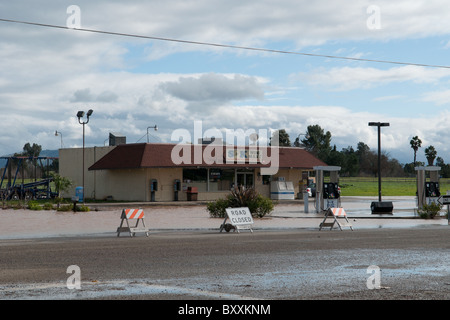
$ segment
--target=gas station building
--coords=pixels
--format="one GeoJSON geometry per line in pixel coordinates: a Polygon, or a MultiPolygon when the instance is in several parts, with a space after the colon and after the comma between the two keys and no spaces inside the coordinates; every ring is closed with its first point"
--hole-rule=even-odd
{"type": "Polygon", "coordinates": [[[295,199],[308,182],[309,173],[317,166],[326,166],[326,164],[304,149],[292,147],[261,147],[257,149],[247,146],[206,145],[155,143],[136,143],[101,147],[82,148],[59,149],[60,175],[69,179],[73,182],[72,188],[64,197],[71,197],[75,195],[75,188],[84,185],[83,195],[87,199],[149,202],[184,201],[209,201],[219,199],[229,194],[231,188],[238,186],[254,187],[261,195],[275,199],[295,199]],[[274,181],[286,184],[286,188],[274,190],[274,181]],[[264,161],[261,154],[268,156],[264,161]]]}

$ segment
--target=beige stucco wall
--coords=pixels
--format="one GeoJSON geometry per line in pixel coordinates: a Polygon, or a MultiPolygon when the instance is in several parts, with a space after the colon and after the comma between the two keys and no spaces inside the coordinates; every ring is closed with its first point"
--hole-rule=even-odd
{"type": "MultiPolygon", "coordinates": [[[[75,187],[82,186],[83,148],[71,148],[69,149],[59,149],[59,171],[60,175],[69,179],[72,181],[72,186],[67,192],[62,195],[65,197],[71,197],[75,195],[75,187]]],[[[112,145],[107,147],[101,147],[85,148],[85,163],[84,167],[85,177],[85,191],[84,193],[86,198],[98,198],[96,194],[98,191],[98,182],[106,179],[106,171],[88,171],[88,168],[114,148],[112,145]]]]}
{"type": "MultiPolygon", "coordinates": [[[[150,181],[155,178],[158,182],[158,189],[155,193],[155,201],[174,201],[174,180],[177,179],[182,181],[182,168],[150,168],[146,170],[146,180],[148,185],[146,187],[147,192],[147,196],[144,201],[150,201],[150,181]]],[[[185,192],[178,192],[178,196],[180,201],[186,201],[186,196],[185,192]]]]}
{"type": "Polygon", "coordinates": [[[102,178],[96,180],[96,188],[95,199],[105,199],[110,196],[114,200],[137,201],[146,201],[146,189],[147,183],[145,177],[145,169],[125,169],[121,170],[99,170],[97,171],[102,178]]]}
{"type": "MultiPolygon", "coordinates": [[[[173,183],[175,179],[182,179],[182,168],[153,168],[88,171],[88,168],[115,147],[95,147],[93,148],[85,148],[85,197],[93,199],[105,199],[111,196],[114,200],[137,201],[150,201],[151,197],[150,192],[150,182],[152,178],[158,180],[158,190],[155,194],[155,201],[170,201],[174,200],[173,183]]],[[[83,152],[82,148],[59,149],[60,161],[60,175],[68,178],[72,181],[72,185],[69,191],[62,195],[65,197],[70,197],[74,196],[76,187],[82,186],[82,166],[83,152]]],[[[186,196],[184,192],[179,192],[179,200],[186,200],[186,196]]]]}
{"type": "MultiPolygon", "coordinates": [[[[173,168],[152,168],[88,171],[88,168],[114,148],[115,147],[94,147],[85,149],[85,198],[96,199],[101,200],[111,196],[113,200],[134,201],[151,201],[150,182],[153,178],[158,181],[158,189],[155,193],[155,201],[174,201],[174,190],[173,186],[175,178],[181,181],[183,191],[178,191],[178,197],[179,201],[187,201],[187,195],[186,191],[188,186],[195,186],[191,184],[184,183],[182,179],[183,169],[175,167],[173,168]]],[[[71,197],[75,195],[75,188],[82,185],[82,148],[73,148],[69,149],[59,149],[59,155],[60,175],[69,178],[73,183],[69,191],[62,195],[65,197],[71,197]]],[[[292,181],[295,188],[295,196],[300,191],[299,182],[302,178],[302,170],[296,169],[280,169],[272,179],[276,180],[279,177],[284,177],[286,181],[292,181]]],[[[263,185],[260,169],[254,170],[254,185],[257,191],[264,196],[270,197],[270,185],[263,185]]],[[[226,190],[220,191],[199,192],[197,198],[199,201],[209,201],[224,197],[230,192],[226,190]]]]}

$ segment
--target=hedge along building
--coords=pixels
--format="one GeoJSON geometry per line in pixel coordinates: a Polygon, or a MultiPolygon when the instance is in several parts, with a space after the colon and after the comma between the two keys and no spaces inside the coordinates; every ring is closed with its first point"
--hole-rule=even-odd
{"type": "MultiPolygon", "coordinates": [[[[275,181],[281,178],[287,181],[292,181],[295,187],[295,194],[302,191],[302,186],[307,183],[308,173],[316,166],[327,165],[304,149],[289,147],[243,147],[222,145],[184,144],[169,144],[140,143],[136,144],[123,144],[111,147],[85,148],[85,169],[85,187],[84,194],[86,198],[102,199],[111,198],[115,200],[134,201],[161,201],[188,200],[190,191],[197,190],[196,200],[210,201],[220,198],[229,193],[231,187],[243,185],[254,187],[260,194],[270,197],[270,181],[275,181]],[[179,191],[175,192],[177,186],[179,191]]],[[[82,149],[60,149],[60,174],[74,181],[74,186],[81,186],[82,177],[81,158],[82,149]]]]}

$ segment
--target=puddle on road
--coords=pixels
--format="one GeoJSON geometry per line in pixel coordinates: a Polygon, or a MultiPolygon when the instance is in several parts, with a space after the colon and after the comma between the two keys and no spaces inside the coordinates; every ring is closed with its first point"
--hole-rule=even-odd
{"type": "MultiPolygon", "coordinates": [[[[0,210],[0,239],[22,239],[69,236],[97,235],[98,236],[115,234],[120,222],[121,209],[113,209],[106,211],[96,211],[75,213],[71,212],[59,213],[55,211],[7,210],[0,210]]],[[[210,218],[205,208],[201,206],[183,207],[170,207],[158,206],[145,209],[145,224],[152,230],[191,230],[195,229],[218,230],[223,220],[218,218],[210,218]]],[[[401,216],[408,218],[414,217],[414,211],[402,211],[396,212],[392,215],[372,215],[369,210],[357,209],[346,209],[349,219],[355,228],[409,228],[430,225],[444,225],[448,224],[446,219],[425,220],[421,219],[402,219],[401,216]]],[[[317,229],[323,215],[312,214],[309,216],[303,213],[294,205],[278,205],[273,214],[261,219],[255,219],[254,230],[275,229],[317,229]]]]}

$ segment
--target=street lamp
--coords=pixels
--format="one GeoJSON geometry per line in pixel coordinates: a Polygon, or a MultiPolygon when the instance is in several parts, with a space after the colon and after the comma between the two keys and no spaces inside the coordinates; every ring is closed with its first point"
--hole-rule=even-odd
{"type": "Polygon", "coordinates": [[[382,203],[381,188],[381,127],[385,127],[390,126],[390,124],[385,122],[369,122],[368,126],[376,126],[378,129],[378,203],[372,202],[371,209],[372,207],[372,213],[392,212],[393,207],[392,202],[390,202],[382,203]]]}
{"type": "Polygon", "coordinates": [[[57,131],[55,131],[55,136],[56,136],[60,135],[61,137],[61,148],[63,148],[63,142],[62,133],[57,131]]]}
{"type": "Polygon", "coordinates": [[[86,116],[86,121],[81,121],[81,118],[83,118],[86,112],[82,111],[78,111],[77,114],[78,122],[83,125],[83,147],[82,166],[82,179],[83,197],[83,204],[85,201],[85,195],[84,197],[85,191],[85,169],[84,171],[85,165],[85,126],[89,121],[90,116],[92,115],[93,111],[91,108],[87,113],[86,116]]]}
{"type": "Polygon", "coordinates": [[[147,127],[147,143],[149,143],[149,130],[150,128],[154,128],[154,131],[157,131],[158,129],[157,125],[153,126],[151,126],[147,127]]]}

